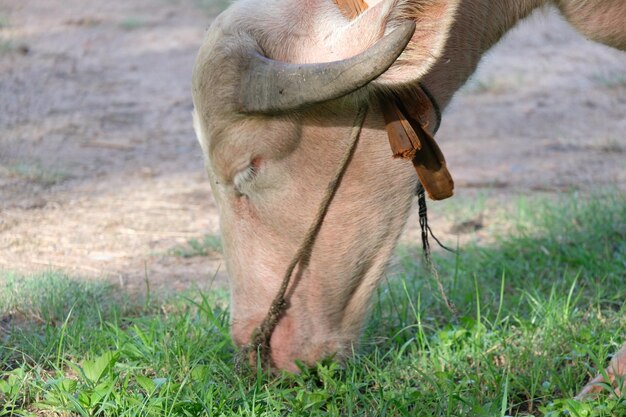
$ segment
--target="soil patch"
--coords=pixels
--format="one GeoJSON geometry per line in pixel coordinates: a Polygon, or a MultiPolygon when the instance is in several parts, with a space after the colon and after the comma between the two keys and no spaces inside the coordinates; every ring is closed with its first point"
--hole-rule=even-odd
{"type": "MultiPolygon", "coordinates": [[[[219,255],[183,257],[170,250],[191,240],[219,234],[217,214],[191,124],[190,80],[192,64],[206,28],[222,3],[196,0],[114,0],[103,2],[94,0],[0,1],[0,268],[32,273],[44,269],[61,269],[83,277],[113,280],[132,290],[142,288],[147,276],[154,288],[180,289],[226,282],[219,255]]],[[[469,201],[481,195],[483,207],[472,212],[461,211],[463,217],[449,215],[453,202],[431,204],[432,225],[440,237],[455,242],[457,234],[487,239],[492,230],[489,213],[507,201],[511,195],[539,192],[553,194],[576,189],[584,194],[602,187],[626,190],[626,54],[585,40],[552,12],[541,12],[521,24],[487,56],[474,78],[456,97],[446,113],[438,137],[458,187],[456,201],[469,201]]],[[[418,242],[415,226],[410,226],[403,241],[418,242]]]]}

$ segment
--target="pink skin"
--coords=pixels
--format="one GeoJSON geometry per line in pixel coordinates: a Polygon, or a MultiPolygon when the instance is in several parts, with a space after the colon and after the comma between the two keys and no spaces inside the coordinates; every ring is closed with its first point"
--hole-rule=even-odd
{"type": "Polygon", "coordinates": [[[577,399],[582,399],[592,394],[596,394],[607,389],[605,384],[602,383],[610,382],[615,390],[615,394],[619,396],[621,393],[615,382],[617,376],[626,376],[626,342],[620,350],[615,354],[605,371],[610,381],[605,380],[604,375],[599,374],[586,385],[577,396],[577,399]]]}
{"type": "MultiPolygon", "coordinates": [[[[423,81],[443,108],[475,69],[483,54],[513,25],[548,0],[501,0],[495,8],[490,0],[370,0],[370,9],[354,22],[348,22],[330,0],[269,0],[260,10],[256,1],[244,0],[236,3],[213,23],[201,48],[194,70],[194,126],[203,150],[213,193],[219,207],[227,268],[230,276],[233,339],[239,346],[249,342],[253,329],[259,325],[279,287],[286,267],[313,219],[330,177],[341,159],[358,106],[370,99],[371,105],[358,148],[324,222],[306,267],[301,268],[290,290],[290,306],[271,339],[273,361],[278,368],[297,372],[296,359],[311,365],[326,355],[347,356],[357,343],[370,300],[408,216],[417,180],[411,165],[391,158],[383,123],[375,98],[384,89],[399,90],[423,81]],[[242,51],[260,50],[272,59],[298,63],[325,62],[348,58],[366,49],[398,23],[409,18],[417,21],[417,30],[406,50],[390,69],[369,85],[345,97],[281,115],[252,115],[241,113],[237,103],[242,51]]],[[[604,0],[599,8],[584,0],[554,1],[567,18],[587,36],[624,49],[626,42],[626,4],[621,0],[604,0]]],[[[618,372],[623,372],[624,354],[617,360],[618,372]]]]}
{"type": "MultiPolygon", "coordinates": [[[[416,179],[411,166],[400,161],[388,161],[378,173],[364,169],[376,155],[388,157],[388,148],[380,146],[377,136],[383,121],[373,110],[363,131],[358,153],[350,164],[341,187],[331,206],[312,252],[308,267],[302,270],[290,292],[290,307],[285,317],[280,321],[271,341],[273,361],[280,368],[296,371],[295,358],[310,364],[329,354],[347,355],[357,341],[369,295],[384,267],[404,223],[412,198],[403,189],[415,189],[416,179]],[[373,215],[382,219],[390,212],[392,216],[385,228],[368,219],[373,215]],[[351,250],[359,251],[359,257],[347,262],[351,250]],[[358,248],[358,243],[369,238],[373,244],[358,248]],[[358,212],[364,198],[370,210],[358,212]],[[393,185],[385,179],[390,176],[398,179],[393,185]],[[332,275],[343,279],[329,279],[332,275]],[[382,201],[391,202],[388,207],[382,201]]],[[[314,216],[331,172],[314,173],[319,168],[306,163],[311,153],[323,152],[326,143],[338,136],[346,137],[341,142],[346,144],[353,112],[348,112],[344,127],[312,125],[302,122],[302,144],[279,162],[272,162],[259,170],[255,186],[263,190],[243,196],[222,194],[222,224],[228,269],[246,281],[247,285],[231,285],[233,308],[231,333],[239,345],[247,343],[253,330],[265,316],[269,305],[278,290],[280,279],[314,216]],[[299,179],[289,184],[289,188],[266,185],[262,176],[273,182],[273,169],[285,172],[305,171],[299,179]],[[275,206],[297,207],[297,210],[286,210],[279,219],[275,215],[275,206]],[[245,238],[245,245],[238,240],[240,236],[245,238]],[[254,272],[254,277],[244,278],[254,272]]],[[[342,155],[338,151],[328,163],[336,165],[342,155]]],[[[329,115],[335,111],[331,106],[327,111],[329,115]]]]}

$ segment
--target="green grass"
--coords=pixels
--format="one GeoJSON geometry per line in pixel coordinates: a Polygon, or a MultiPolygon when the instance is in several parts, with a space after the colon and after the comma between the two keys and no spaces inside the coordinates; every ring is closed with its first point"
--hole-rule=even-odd
{"type": "Polygon", "coordinates": [[[197,7],[203,10],[207,13],[211,15],[216,15],[220,13],[226,9],[232,2],[232,0],[195,0],[197,7]]]}
{"type": "Polygon", "coordinates": [[[132,17],[127,17],[123,19],[123,20],[119,22],[119,27],[125,30],[130,31],[138,29],[143,27],[147,25],[147,22],[146,22],[140,18],[130,16],[132,17]]]}
{"type": "Polygon", "coordinates": [[[461,311],[460,318],[452,317],[439,298],[434,282],[423,272],[418,248],[399,248],[400,266],[379,287],[360,350],[342,366],[329,360],[298,375],[269,376],[259,370],[237,375],[233,365],[234,349],[228,335],[227,295],[223,292],[191,292],[162,299],[131,300],[120,295],[114,287],[75,279],[53,272],[30,278],[6,272],[0,278],[0,416],[25,415],[143,416],[243,415],[248,416],[523,416],[528,415],[569,416],[626,416],[626,397],[611,396],[607,390],[598,399],[582,402],[571,399],[590,376],[606,365],[606,360],[626,338],[626,196],[614,195],[581,202],[574,196],[556,203],[521,200],[510,216],[516,226],[513,235],[501,236],[492,247],[467,246],[457,255],[436,255],[440,273],[452,299],[461,311]]]}
{"type": "Polygon", "coordinates": [[[61,183],[71,178],[70,174],[62,170],[54,168],[47,168],[38,163],[31,163],[19,162],[21,163],[16,163],[7,167],[10,173],[14,176],[45,187],[50,187],[61,183]]]}
{"type": "Polygon", "coordinates": [[[5,15],[1,14],[0,15],[0,30],[1,30],[10,26],[8,18],[5,15]]]}
{"type": "Polygon", "coordinates": [[[167,251],[168,255],[183,258],[189,258],[201,256],[207,256],[213,254],[222,253],[221,237],[214,235],[205,235],[201,240],[197,239],[189,239],[185,244],[176,246],[167,251]]]}
{"type": "Polygon", "coordinates": [[[590,79],[600,86],[607,88],[613,88],[626,87],[626,75],[621,71],[614,71],[606,72],[607,71],[599,73],[592,75],[590,79]]]}
{"type": "Polygon", "coordinates": [[[10,40],[0,39],[0,54],[3,54],[13,52],[16,48],[15,44],[14,42],[10,40]]]}

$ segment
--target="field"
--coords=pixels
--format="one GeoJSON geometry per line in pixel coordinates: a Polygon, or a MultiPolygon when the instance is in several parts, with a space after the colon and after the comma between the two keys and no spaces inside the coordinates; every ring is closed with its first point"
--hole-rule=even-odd
{"type": "Polygon", "coordinates": [[[584,40],[550,11],[541,11],[514,30],[486,57],[478,72],[447,109],[438,138],[457,184],[455,198],[430,204],[431,225],[438,236],[458,254],[434,253],[445,287],[461,313],[456,318],[447,310],[421,261],[416,219],[411,219],[376,297],[362,343],[344,366],[329,360],[300,374],[271,376],[259,370],[235,373],[235,351],[228,335],[228,295],[221,255],[217,215],[191,125],[190,72],[204,29],[227,2],[207,0],[45,0],[0,0],[0,415],[189,415],[626,416],[626,388],[617,396],[607,389],[596,399],[583,402],[572,399],[588,379],[599,371],[626,337],[626,54],[584,40]]]}
{"type": "Polygon", "coordinates": [[[489,246],[469,245],[457,253],[435,257],[452,301],[460,308],[460,317],[452,316],[425,275],[417,247],[399,247],[397,267],[378,291],[361,349],[342,367],[330,359],[297,375],[269,375],[257,368],[234,372],[235,352],[228,334],[227,299],[224,291],[187,291],[165,298],[153,298],[149,290],[143,300],[130,300],[110,285],[83,281],[54,272],[28,277],[7,273],[0,288],[0,315],[3,319],[0,382],[0,415],[190,415],[295,415],[516,416],[537,415],[560,416],[626,416],[626,384],[622,379],[621,397],[607,387],[596,399],[582,402],[571,399],[584,382],[606,364],[606,358],[621,345],[626,324],[626,271],[626,198],[605,195],[591,203],[581,203],[576,195],[555,202],[518,200],[514,232],[489,246]]]}

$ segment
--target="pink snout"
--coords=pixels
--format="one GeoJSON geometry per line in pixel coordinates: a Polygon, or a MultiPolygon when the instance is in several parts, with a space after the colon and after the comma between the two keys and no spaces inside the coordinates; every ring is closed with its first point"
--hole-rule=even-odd
{"type": "MultiPolygon", "coordinates": [[[[311,366],[323,359],[340,352],[342,347],[335,337],[331,337],[327,332],[325,337],[319,332],[307,332],[288,314],[281,319],[274,331],[270,342],[272,363],[276,368],[295,373],[301,371],[295,361],[311,366]]],[[[231,326],[231,335],[235,344],[240,348],[246,345],[250,342],[252,334],[261,321],[262,319],[245,322],[234,320],[231,326]]],[[[256,366],[256,351],[250,354],[251,365],[256,366]]]]}

